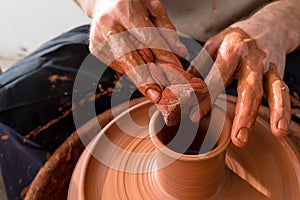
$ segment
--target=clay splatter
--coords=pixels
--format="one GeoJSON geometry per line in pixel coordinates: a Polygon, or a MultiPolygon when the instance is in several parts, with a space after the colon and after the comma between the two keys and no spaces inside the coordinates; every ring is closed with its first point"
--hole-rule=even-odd
{"type": "Polygon", "coordinates": [[[9,139],[9,135],[2,135],[1,138],[2,140],[6,140],[9,139]]]}
{"type": "Polygon", "coordinates": [[[56,83],[58,80],[63,81],[67,81],[71,79],[67,76],[66,75],[62,76],[61,76],[57,74],[53,75],[52,75],[47,79],[52,83],[56,83]]]}

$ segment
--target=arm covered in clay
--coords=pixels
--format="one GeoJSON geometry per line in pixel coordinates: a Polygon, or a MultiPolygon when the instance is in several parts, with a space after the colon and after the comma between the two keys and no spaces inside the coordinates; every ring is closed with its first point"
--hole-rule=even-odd
{"type": "MultiPolygon", "coordinates": [[[[237,93],[238,91],[238,98],[236,106],[235,117],[233,123],[231,137],[234,144],[242,148],[248,141],[249,130],[253,127],[262,98],[263,94],[267,94],[270,110],[270,119],[271,129],[274,135],[278,137],[286,136],[291,118],[291,111],[288,86],[282,80],[284,71],[286,54],[290,53],[300,45],[300,1],[296,0],[283,0],[270,3],[259,10],[247,19],[235,23],[223,31],[207,41],[202,52],[195,58],[190,69],[190,73],[196,75],[204,71],[208,73],[205,80],[209,88],[213,88],[210,92],[211,99],[215,100],[225,87],[235,78],[238,80],[237,93]],[[212,67],[207,69],[206,61],[209,56],[215,61],[212,67]],[[216,79],[218,72],[222,77],[222,84],[218,84],[216,79]]],[[[194,120],[198,120],[204,113],[194,109],[190,116],[194,120]]]]}
{"type": "Polygon", "coordinates": [[[162,3],[158,0],[76,0],[77,3],[92,20],[90,32],[90,42],[89,47],[92,54],[119,73],[127,74],[144,96],[156,103],[161,99],[162,87],[158,84],[150,71],[150,64],[155,65],[158,63],[170,63],[177,67],[182,68],[181,64],[174,52],[179,55],[183,55],[187,53],[185,46],[179,40],[175,29],[167,15],[166,11],[162,3]]]}

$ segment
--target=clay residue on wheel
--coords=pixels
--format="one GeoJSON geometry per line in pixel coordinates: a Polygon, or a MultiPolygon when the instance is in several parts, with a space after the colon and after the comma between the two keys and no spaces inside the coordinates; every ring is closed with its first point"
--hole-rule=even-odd
{"type": "MultiPolygon", "coordinates": [[[[161,167],[163,163],[169,161],[163,157],[159,161],[159,156],[153,153],[156,147],[148,135],[148,128],[140,129],[134,134],[147,136],[143,139],[137,137],[128,139],[128,134],[123,132],[118,126],[115,119],[108,125],[104,132],[92,141],[91,145],[100,150],[103,155],[109,155],[114,162],[117,158],[122,158],[122,165],[113,165],[121,168],[110,167],[89,154],[89,148],[85,150],[74,171],[70,185],[68,199],[114,199],[118,200],[129,199],[151,199],[156,200],[167,199],[261,199],[298,199],[300,190],[299,154],[286,138],[278,139],[272,136],[268,120],[263,119],[260,112],[252,131],[248,145],[241,149],[237,148],[231,143],[226,150],[225,166],[217,169],[214,167],[221,166],[209,162],[207,154],[203,155],[203,166],[197,165],[197,162],[186,163],[187,159],[176,159],[174,165],[158,168],[158,163],[161,167]],[[127,151],[131,156],[122,157],[123,151],[118,154],[112,154],[111,150],[100,145],[106,135],[113,144],[127,151]],[[135,152],[148,156],[141,159],[132,159],[135,152]],[[196,176],[190,173],[195,173],[203,184],[192,181],[196,176]],[[220,179],[224,183],[221,188],[210,185],[219,183],[220,179]],[[182,160],[187,167],[176,170],[182,160]],[[128,171],[121,170],[125,166],[131,166],[128,171]],[[217,175],[223,173],[223,179],[217,175]],[[197,193],[202,197],[196,196],[190,197],[197,193]],[[213,181],[212,177],[219,177],[213,181]],[[216,170],[215,174],[209,171],[216,170]],[[199,186],[204,188],[198,190],[199,186]],[[140,173],[136,173],[138,169],[140,173]]],[[[149,123],[149,116],[144,114],[153,104],[149,102],[135,107],[129,110],[133,122],[140,121],[144,123],[149,123]]],[[[227,99],[227,112],[230,118],[234,116],[236,102],[227,99]]],[[[182,157],[200,159],[200,155],[182,155],[182,157]]],[[[220,99],[216,102],[216,106],[223,105],[226,99],[220,99]]],[[[119,120],[128,121],[127,115],[120,115],[119,120]]],[[[130,123],[123,124],[131,127],[130,123]]],[[[211,155],[212,159],[217,158],[211,155]]]]}

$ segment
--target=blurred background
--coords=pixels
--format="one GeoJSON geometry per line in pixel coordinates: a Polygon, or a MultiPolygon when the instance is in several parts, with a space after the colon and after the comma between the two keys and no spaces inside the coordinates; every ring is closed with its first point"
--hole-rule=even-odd
{"type": "MultiPolygon", "coordinates": [[[[0,73],[8,69],[11,65],[38,48],[41,44],[66,31],[77,26],[89,23],[90,21],[73,0],[0,0],[0,58],[0,73]]],[[[2,175],[0,172],[0,199],[5,200],[6,198],[4,191],[4,187],[2,183],[2,175]]]]}
{"type": "Polygon", "coordinates": [[[74,27],[89,23],[90,21],[73,0],[0,0],[0,23],[1,27],[0,32],[0,68],[3,72],[10,66],[18,60],[27,55],[37,48],[43,43],[60,34],[74,27]]]}

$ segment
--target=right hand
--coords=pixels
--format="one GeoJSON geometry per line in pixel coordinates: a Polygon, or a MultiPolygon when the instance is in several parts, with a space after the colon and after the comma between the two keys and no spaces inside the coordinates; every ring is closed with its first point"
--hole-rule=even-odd
{"type": "Polygon", "coordinates": [[[103,62],[111,67],[116,71],[123,74],[126,73],[143,95],[156,104],[160,100],[163,89],[160,84],[157,84],[149,69],[150,63],[165,63],[172,64],[180,69],[182,68],[181,64],[178,59],[175,53],[181,56],[185,55],[187,51],[185,47],[178,38],[175,28],[168,17],[165,9],[162,3],[158,0],[78,0],[78,2],[86,13],[92,20],[90,35],[90,49],[91,53],[103,62]],[[163,31],[154,27],[164,28],[164,30],[168,29],[174,31],[163,31]]]}

